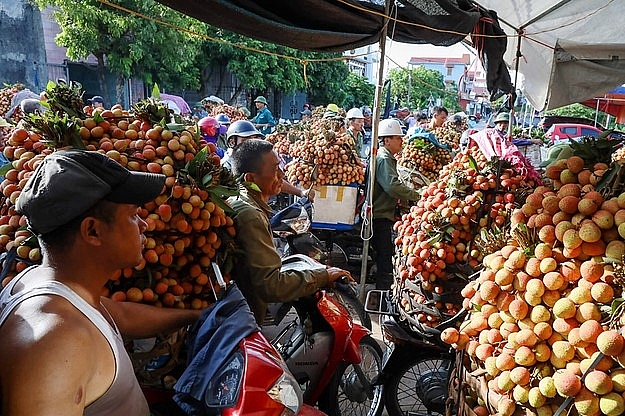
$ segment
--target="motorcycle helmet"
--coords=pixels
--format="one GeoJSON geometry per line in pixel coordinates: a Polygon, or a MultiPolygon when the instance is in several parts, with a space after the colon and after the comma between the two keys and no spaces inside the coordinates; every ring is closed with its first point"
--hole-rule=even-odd
{"type": "Polygon", "coordinates": [[[203,118],[198,121],[198,124],[200,131],[201,136],[207,141],[215,143],[219,134],[220,125],[215,118],[209,116],[203,118]]]}
{"type": "Polygon", "coordinates": [[[228,126],[232,123],[231,122],[227,114],[224,113],[220,113],[215,116],[216,121],[222,126],[228,126]]]}
{"type": "Polygon", "coordinates": [[[264,137],[264,135],[256,129],[256,127],[250,121],[244,120],[237,120],[229,126],[226,133],[226,137],[228,142],[228,147],[233,147],[237,145],[236,137],[242,137],[246,138],[252,136],[257,136],[264,137]]]}
{"type": "Polygon", "coordinates": [[[220,126],[219,130],[219,134],[226,134],[228,127],[231,123],[230,119],[229,118],[226,114],[222,113],[215,115],[215,118],[219,124],[220,126]]]}

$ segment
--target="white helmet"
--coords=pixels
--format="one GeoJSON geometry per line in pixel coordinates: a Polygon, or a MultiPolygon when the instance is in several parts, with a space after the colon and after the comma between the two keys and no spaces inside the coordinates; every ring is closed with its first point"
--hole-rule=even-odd
{"type": "Polygon", "coordinates": [[[394,119],[383,119],[379,124],[378,135],[379,137],[394,136],[403,136],[403,132],[398,120],[394,119]]]}
{"type": "Polygon", "coordinates": [[[364,116],[362,112],[359,108],[351,108],[346,114],[346,119],[354,119],[352,118],[364,119],[364,116]]]}

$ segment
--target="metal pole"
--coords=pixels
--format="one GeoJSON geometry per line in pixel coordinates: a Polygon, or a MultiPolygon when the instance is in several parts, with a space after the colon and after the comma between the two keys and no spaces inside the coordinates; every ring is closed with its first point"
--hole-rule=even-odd
{"type": "MultiPolygon", "coordinates": [[[[521,56],[521,30],[518,31],[517,44],[516,56],[515,69],[515,73],[513,89],[512,93],[516,93],[517,87],[516,89],[517,84],[519,64],[521,56]]],[[[508,129],[507,136],[511,137],[512,130],[514,118],[514,102],[510,99],[510,107],[508,129]]]]}
{"type": "MultiPolygon", "coordinates": [[[[375,183],[375,178],[376,158],[378,146],[378,133],[379,121],[381,113],[381,100],[383,92],[384,78],[384,66],[387,28],[389,20],[386,16],[385,18],[380,38],[380,64],[378,70],[378,77],[377,86],[375,91],[372,127],[371,150],[368,164],[369,174],[366,196],[366,207],[367,211],[362,225],[363,229],[361,234],[364,238],[363,244],[362,259],[360,277],[359,298],[364,304],[366,293],[367,263],[369,248],[369,241],[372,236],[372,204],[373,190],[375,183]]],[[[385,16],[389,15],[391,1],[387,0],[385,7],[385,16]]]]}
{"type": "Polygon", "coordinates": [[[408,83],[407,102],[407,107],[412,108],[410,102],[411,84],[412,86],[411,79],[411,66],[409,62],[408,67],[408,83]]]}

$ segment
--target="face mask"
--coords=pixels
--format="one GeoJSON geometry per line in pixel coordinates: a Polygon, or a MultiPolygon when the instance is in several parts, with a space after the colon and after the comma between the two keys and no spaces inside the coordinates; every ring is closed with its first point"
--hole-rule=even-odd
{"type": "Polygon", "coordinates": [[[475,127],[477,123],[474,121],[469,119],[468,121],[468,125],[470,128],[474,128],[475,127]]]}

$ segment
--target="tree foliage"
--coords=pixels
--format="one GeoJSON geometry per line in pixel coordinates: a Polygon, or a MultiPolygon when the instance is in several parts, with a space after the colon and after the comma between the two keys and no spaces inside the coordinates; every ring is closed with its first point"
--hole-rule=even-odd
{"type": "Polygon", "coordinates": [[[389,72],[388,78],[391,79],[391,94],[394,100],[401,106],[405,106],[411,109],[427,109],[431,96],[435,101],[440,98],[443,104],[447,107],[450,112],[454,112],[459,108],[458,99],[458,91],[454,85],[451,89],[447,89],[443,80],[443,76],[437,71],[431,69],[427,69],[422,66],[417,66],[413,68],[392,68],[389,72]]]}
{"type": "MultiPolygon", "coordinates": [[[[203,92],[209,94],[205,84],[217,69],[226,68],[235,76],[239,83],[238,88],[226,101],[233,101],[242,89],[250,89],[255,94],[266,93],[269,89],[285,93],[290,93],[298,90],[308,92],[310,101],[322,103],[345,101],[348,96],[341,85],[348,76],[348,69],[344,62],[339,60],[335,61],[329,60],[340,56],[340,54],[307,52],[253,39],[217,28],[210,27],[207,35],[220,41],[207,41],[203,46],[203,53],[200,59],[203,63],[203,92]]],[[[228,74],[219,74],[220,84],[217,89],[221,89],[222,78],[228,74]]]]}
{"type": "Polygon", "coordinates": [[[371,107],[372,107],[375,93],[375,86],[367,81],[365,77],[358,75],[354,73],[350,73],[348,76],[344,86],[348,95],[347,100],[341,104],[344,108],[361,107],[365,105],[371,107]]]}
{"type": "MultiPolygon", "coordinates": [[[[217,93],[208,89],[211,81],[218,80],[217,90],[222,92],[222,87],[232,87],[230,97],[221,97],[232,103],[243,90],[249,90],[250,95],[265,94],[271,90],[282,93],[304,91],[308,93],[310,101],[322,104],[333,102],[343,105],[372,102],[372,98],[368,98],[370,88],[361,80],[351,76],[344,61],[332,59],[342,56],[336,53],[317,53],[300,51],[279,45],[263,42],[207,25],[183,15],[153,0],[115,0],[117,5],[174,26],[170,27],[103,4],[96,0],[35,0],[40,8],[55,7],[53,15],[62,30],[55,39],[58,44],[67,48],[67,56],[74,60],[87,59],[91,54],[97,58],[100,86],[103,95],[110,96],[105,79],[105,68],[118,75],[118,85],[123,85],[123,80],[132,77],[140,78],[148,85],[156,83],[164,90],[193,89],[207,95],[217,93]]],[[[122,101],[120,95],[123,88],[118,88],[117,100],[122,101]]]]}
{"type": "MultiPolygon", "coordinates": [[[[104,5],[96,0],[35,0],[40,8],[55,7],[53,15],[62,30],[55,39],[58,44],[67,48],[67,56],[75,60],[86,59],[92,53],[98,61],[101,90],[108,96],[107,87],[104,81],[104,69],[105,65],[120,78],[139,77],[149,84],[156,82],[164,88],[198,88],[199,70],[193,65],[195,55],[198,49],[199,39],[186,33],[104,5]]],[[[118,5],[145,15],[186,29],[203,31],[204,25],[152,0],[118,0],[118,5]]]]}
{"type": "Polygon", "coordinates": [[[302,65],[296,60],[280,57],[280,55],[287,56],[292,56],[298,52],[293,49],[249,38],[217,28],[208,27],[208,36],[219,39],[225,42],[207,41],[204,46],[204,56],[210,64],[225,65],[237,78],[243,84],[249,88],[260,91],[271,89],[287,92],[291,92],[303,87],[302,65]],[[262,51],[267,53],[256,52],[262,51]]]}
{"type": "MultiPolygon", "coordinates": [[[[316,105],[325,105],[329,103],[334,103],[343,107],[348,100],[349,96],[345,82],[349,75],[349,70],[345,62],[341,60],[332,60],[334,61],[315,62],[309,63],[309,85],[306,91],[309,95],[309,100],[316,105]]],[[[334,58],[341,55],[337,54],[319,54],[318,58],[334,58]]]]}

